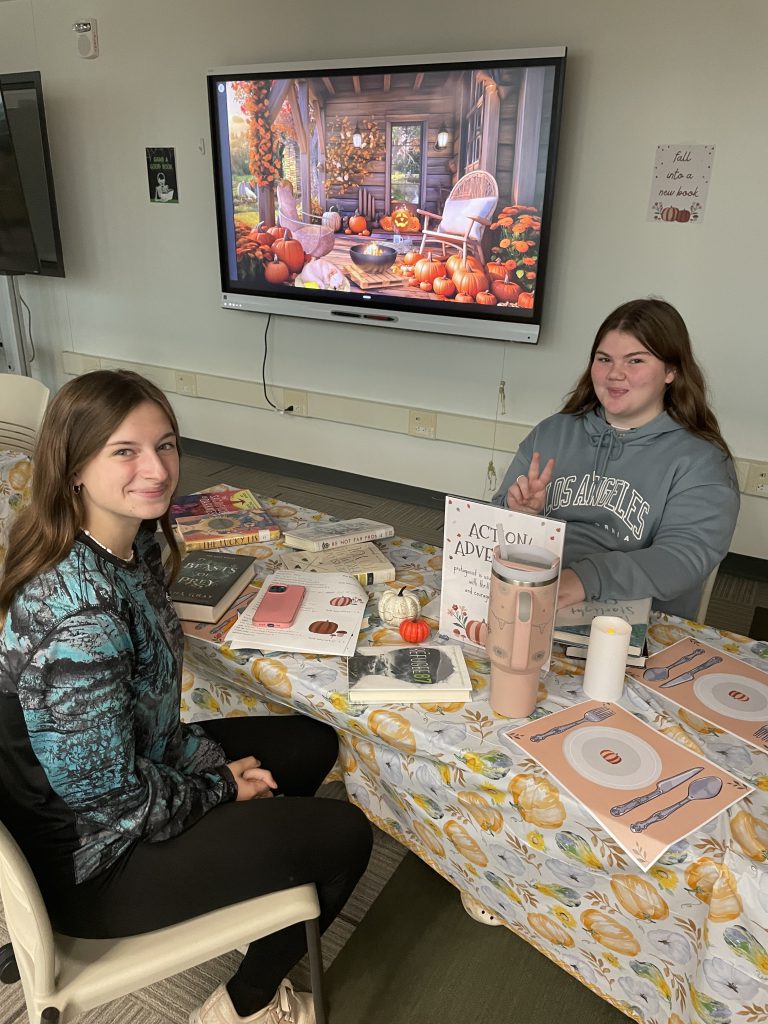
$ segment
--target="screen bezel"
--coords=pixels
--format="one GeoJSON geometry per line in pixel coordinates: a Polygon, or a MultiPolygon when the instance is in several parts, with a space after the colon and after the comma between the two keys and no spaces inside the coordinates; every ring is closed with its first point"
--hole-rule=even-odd
{"type": "MultiPolygon", "coordinates": [[[[40,131],[40,140],[43,157],[43,164],[48,200],[47,214],[49,218],[55,253],[55,260],[41,259],[38,252],[38,269],[30,271],[14,270],[5,273],[21,274],[25,272],[54,277],[65,277],[65,273],[49,145],[41,76],[40,72],[32,71],[4,74],[0,74],[0,87],[2,91],[25,89],[32,90],[35,95],[40,131]]],[[[19,168],[22,190],[24,185],[23,174],[19,168]]]]}
{"type": "Polygon", "coordinates": [[[222,304],[226,308],[367,324],[506,341],[537,343],[545,294],[553,209],[554,187],[562,109],[566,46],[555,47],[367,58],[363,64],[359,58],[300,62],[277,62],[216,68],[207,73],[222,304]],[[399,300],[379,302],[379,295],[301,291],[301,296],[266,286],[256,294],[250,289],[237,286],[229,276],[227,210],[222,192],[224,179],[216,87],[220,82],[240,78],[293,77],[319,77],[337,74],[353,75],[385,70],[393,75],[417,66],[422,70],[470,70],[485,66],[537,66],[554,64],[553,93],[541,218],[546,226],[541,238],[535,304],[530,316],[515,317],[489,306],[482,307],[482,314],[461,304],[438,303],[433,311],[426,302],[399,300]]]}

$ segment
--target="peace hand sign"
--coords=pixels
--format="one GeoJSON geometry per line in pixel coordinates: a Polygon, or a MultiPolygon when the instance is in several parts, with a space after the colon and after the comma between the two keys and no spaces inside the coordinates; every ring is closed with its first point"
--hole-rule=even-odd
{"type": "Polygon", "coordinates": [[[539,452],[534,452],[527,476],[523,475],[518,476],[515,482],[509,487],[506,499],[506,505],[510,510],[533,514],[540,514],[544,511],[546,490],[553,474],[555,463],[554,458],[550,458],[541,472],[540,465],[540,456],[539,452]]]}

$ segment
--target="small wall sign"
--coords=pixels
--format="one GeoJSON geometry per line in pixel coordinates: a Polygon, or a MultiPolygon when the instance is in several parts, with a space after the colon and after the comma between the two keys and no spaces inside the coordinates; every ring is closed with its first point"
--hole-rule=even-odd
{"type": "Polygon", "coordinates": [[[175,149],[171,147],[159,148],[146,148],[146,155],[149,191],[150,201],[160,203],[178,203],[178,190],[175,163],[175,149]]]}
{"type": "Polygon", "coordinates": [[[647,220],[687,224],[702,223],[715,150],[714,145],[659,145],[657,149],[647,220]]]}

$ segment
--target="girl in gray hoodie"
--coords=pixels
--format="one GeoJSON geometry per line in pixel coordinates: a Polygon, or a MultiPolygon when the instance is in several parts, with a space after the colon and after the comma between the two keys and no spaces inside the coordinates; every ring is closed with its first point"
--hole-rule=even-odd
{"type": "Polygon", "coordinates": [[[522,442],[493,501],[517,511],[550,515],[567,523],[559,606],[586,600],[652,597],[654,608],[689,618],[695,616],[705,580],[727,553],[739,510],[739,493],[732,458],[707,399],[704,377],[694,358],[686,325],[672,305],[657,299],[641,299],[625,303],[608,316],[598,330],[586,369],[559,413],[542,421],[522,442]]]}

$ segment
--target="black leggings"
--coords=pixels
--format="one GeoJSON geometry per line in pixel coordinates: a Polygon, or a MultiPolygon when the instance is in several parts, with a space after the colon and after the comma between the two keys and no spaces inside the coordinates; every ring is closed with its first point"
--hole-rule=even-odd
{"type": "MultiPolygon", "coordinates": [[[[337,737],[330,727],[300,715],[215,720],[203,723],[205,730],[224,747],[228,760],[254,754],[272,773],[284,797],[220,804],[178,837],[157,843],[140,842],[106,871],[78,885],[58,890],[52,915],[57,931],[83,938],[121,937],[161,928],[243,900],[309,882],[316,883],[321,910],[320,926],[323,931],[340,911],[366,867],[372,843],[371,828],[361,811],[344,801],[312,797],[334,763],[337,752],[337,737]]],[[[251,1015],[270,1001],[282,979],[306,951],[305,926],[298,924],[251,943],[238,971],[226,986],[238,1014],[251,1015]]]]}

